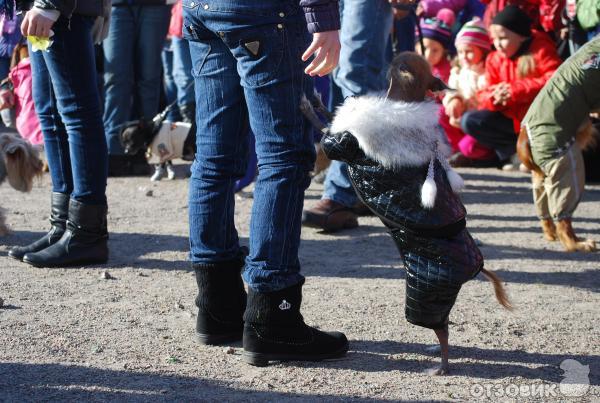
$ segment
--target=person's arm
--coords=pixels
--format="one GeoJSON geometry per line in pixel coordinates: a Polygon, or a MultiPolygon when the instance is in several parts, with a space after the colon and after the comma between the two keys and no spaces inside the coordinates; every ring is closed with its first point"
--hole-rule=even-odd
{"type": "Polygon", "coordinates": [[[519,79],[509,83],[510,89],[510,96],[507,101],[507,105],[522,104],[527,104],[531,103],[537,94],[554,73],[559,66],[561,62],[555,50],[542,48],[535,57],[536,69],[537,73],[525,78],[519,79]]]}
{"type": "Polygon", "coordinates": [[[486,60],[485,74],[487,85],[487,87],[477,92],[477,103],[479,109],[497,110],[502,108],[498,105],[494,103],[494,94],[496,85],[501,82],[499,76],[496,65],[501,62],[497,60],[496,54],[490,54],[486,60]]]}
{"type": "Polygon", "coordinates": [[[34,0],[34,8],[45,10],[58,10],[59,14],[62,14],[69,19],[75,10],[77,5],[77,1],[91,1],[89,0],[34,0]]]}
{"type": "Polygon", "coordinates": [[[300,5],[303,9],[309,33],[315,34],[313,33],[332,31],[338,31],[340,28],[340,24],[339,5],[337,0],[301,0],[300,5]]]}
{"type": "Polygon", "coordinates": [[[21,32],[23,36],[34,36],[42,38],[48,38],[52,27],[61,14],[57,9],[41,9],[35,6],[26,13],[21,24],[21,32]]]}
{"type": "Polygon", "coordinates": [[[314,54],[314,58],[306,68],[304,73],[314,76],[316,75],[323,76],[330,73],[337,65],[339,59],[340,45],[338,29],[340,29],[339,6],[337,0],[301,0],[300,3],[304,12],[309,32],[313,34],[313,39],[311,44],[302,56],[302,61],[306,61],[314,54]]]}

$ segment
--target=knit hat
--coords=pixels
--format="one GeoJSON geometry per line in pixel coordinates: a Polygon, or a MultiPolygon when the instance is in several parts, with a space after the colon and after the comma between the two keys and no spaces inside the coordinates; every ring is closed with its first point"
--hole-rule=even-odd
{"type": "Polygon", "coordinates": [[[458,48],[459,45],[470,45],[479,47],[488,52],[491,48],[489,36],[484,24],[479,18],[475,17],[473,20],[466,23],[464,25],[458,33],[456,37],[455,44],[458,48]]]}
{"type": "Polygon", "coordinates": [[[439,42],[446,49],[450,46],[451,36],[451,27],[441,20],[437,18],[425,18],[420,23],[421,31],[424,38],[428,38],[439,42]]]}
{"type": "Polygon", "coordinates": [[[526,13],[518,7],[513,5],[508,5],[495,16],[492,21],[492,24],[500,25],[509,30],[522,36],[527,37],[531,37],[531,27],[532,21],[526,13]]]}

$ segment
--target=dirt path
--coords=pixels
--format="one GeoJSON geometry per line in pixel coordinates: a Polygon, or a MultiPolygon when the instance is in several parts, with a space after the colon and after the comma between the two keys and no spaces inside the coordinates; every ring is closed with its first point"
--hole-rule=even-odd
{"type": "MultiPolygon", "coordinates": [[[[345,331],[352,349],[345,359],[321,363],[281,364],[259,369],[242,363],[239,344],[230,355],[225,348],[199,346],[193,338],[195,281],[187,262],[187,180],[153,183],[145,178],[110,179],[109,187],[109,219],[111,260],[106,266],[81,269],[36,269],[7,258],[9,246],[31,242],[47,228],[49,177],[43,178],[30,194],[19,194],[5,185],[0,188],[0,203],[14,232],[0,241],[0,297],[5,301],[0,313],[0,401],[76,400],[81,401],[125,400],[130,401],[251,400],[262,401],[434,400],[513,399],[557,400],[582,392],[576,388],[566,388],[560,363],[569,358],[589,367],[589,377],[571,371],[569,378],[592,384],[576,401],[600,401],[600,254],[566,254],[559,245],[543,242],[535,217],[527,175],[490,170],[463,170],[468,187],[463,196],[469,212],[468,226],[482,245],[488,268],[497,272],[505,282],[517,310],[513,314],[501,309],[494,299],[491,285],[481,277],[464,286],[451,316],[451,376],[431,378],[421,372],[437,363],[437,357],[426,349],[434,342],[433,332],[410,325],[404,319],[404,272],[394,245],[378,220],[372,217],[360,218],[360,229],[331,236],[303,228],[301,258],[306,281],[303,313],[308,324],[345,331]],[[100,277],[105,269],[116,278],[108,281],[100,277]]],[[[576,214],[576,230],[600,242],[600,186],[590,186],[576,214]]],[[[237,223],[243,242],[247,242],[251,199],[237,201],[237,223]]],[[[316,203],[322,187],[315,184],[308,190],[306,206],[316,203]]]]}

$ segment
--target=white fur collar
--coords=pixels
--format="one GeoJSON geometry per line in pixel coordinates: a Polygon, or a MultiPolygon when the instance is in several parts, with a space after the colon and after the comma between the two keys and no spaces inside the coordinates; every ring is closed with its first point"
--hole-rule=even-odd
{"type": "Polygon", "coordinates": [[[380,163],[387,168],[425,165],[435,156],[437,142],[438,151],[445,157],[449,156],[451,150],[441,137],[441,131],[438,125],[438,117],[439,105],[433,102],[410,103],[397,101],[391,101],[381,97],[367,96],[348,98],[337,110],[329,131],[335,133],[347,131],[357,138],[360,147],[368,157],[380,163]]]}

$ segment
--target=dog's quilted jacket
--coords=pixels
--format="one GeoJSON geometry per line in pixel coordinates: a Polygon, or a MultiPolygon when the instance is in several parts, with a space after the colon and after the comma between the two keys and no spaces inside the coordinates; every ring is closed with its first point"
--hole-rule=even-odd
{"type": "Polygon", "coordinates": [[[430,328],[442,328],[447,322],[449,313],[462,284],[477,275],[483,265],[483,257],[465,227],[466,211],[458,196],[454,193],[439,161],[435,160],[435,179],[437,190],[435,205],[430,210],[421,206],[420,189],[427,175],[429,160],[428,149],[422,146],[429,141],[437,141],[434,133],[416,130],[413,120],[418,119],[417,126],[434,131],[436,115],[424,105],[425,113],[417,112],[408,103],[406,108],[396,103],[378,100],[377,110],[372,112],[367,99],[364,114],[350,118],[343,106],[338,112],[331,127],[333,133],[323,136],[322,146],[329,158],[347,162],[350,179],[359,197],[382,221],[389,229],[402,257],[407,272],[406,291],[406,318],[411,323],[430,328]],[[421,147],[424,157],[403,155],[404,151],[417,152],[421,147]],[[386,148],[382,148],[371,138],[375,136],[386,148]],[[393,155],[383,156],[391,149],[399,150],[393,155]],[[387,123],[381,117],[372,115],[380,113],[386,115],[387,123]],[[366,120],[369,126],[366,130],[362,125],[366,120]],[[340,127],[345,131],[335,131],[340,127]],[[397,147],[399,141],[402,147],[397,147]]]}

